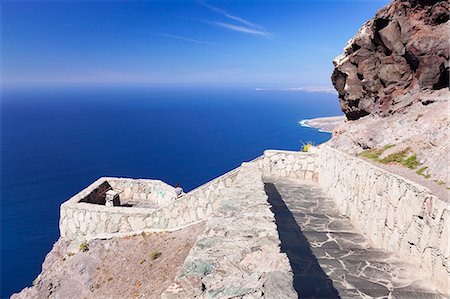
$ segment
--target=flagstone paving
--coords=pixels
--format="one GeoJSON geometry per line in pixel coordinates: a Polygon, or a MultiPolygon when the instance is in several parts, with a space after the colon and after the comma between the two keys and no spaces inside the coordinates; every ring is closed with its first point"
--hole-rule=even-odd
{"type": "Polygon", "coordinates": [[[288,255],[294,275],[294,286],[300,298],[406,298],[410,299],[419,298],[445,298],[436,291],[431,281],[424,277],[418,267],[409,263],[393,253],[372,247],[368,239],[354,228],[350,220],[339,213],[332,199],[328,198],[317,184],[307,181],[283,179],[270,180],[266,179],[265,188],[275,216],[278,230],[282,245],[282,251],[288,255]]]}

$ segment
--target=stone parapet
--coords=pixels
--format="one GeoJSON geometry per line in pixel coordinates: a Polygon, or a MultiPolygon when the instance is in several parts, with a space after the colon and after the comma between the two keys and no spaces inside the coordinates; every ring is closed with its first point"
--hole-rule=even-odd
{"type": "Polygon", "coordinates": [[[448,293],[450,273],[449,260],[449,205],[434,195],[426,188],[406,179],[381,169],[361,159],[341,152],[326,145],[321,145],[318,151],[319,184],[335,201],[343,214],[348,216],[356,227],[372,240],[373,246],[382,248],[400,254],[410,261],[414,262],[429,274],[442,292],[448,293]]]}
{"type": "Polygon", "coordinates": [[[173,230],[206,219],[216,207],[215,202],[224,190],[231,185],[238,171],[235,169],[211,181],[176,199],[175,194],[172,187],[160,181],[111,178],[101,178],[79,193],[61,205],[60,212],[60,236],[77,244],[93,238],[103,238],[121,234],[136,233],[147,230],[173,230]],[[141,191],[145,190],[145,183],[147,183],[147,194],[153,194],[154,200],[158,205],[154,208],[134,206],[130,207],[101,205],[82,201],[106,181],[116,190],[123,190],[122,194],[137,200],[146,197],[146,193],[141,191]],[[152,182],[154,186],[150,193],[149,189],[152,182]]]}
{"type": "MultiPolygon", "coordinates": [[[[448,293],[449,279],[449,246],[448,242],[449,210],[448,204],[435,196],[426,188],[406,179],[381,169],[359,158],[343,153],[324,144],[307,152],[268,150],[261,156],[177,198],[172,187],[160,181],[104,178],[98,180],[62,205],[60,224],[61,236],[76,244],[94,238],[102,238],[145,231],[175,230],[207,219],[208,230],[197,240],[176,283],[184,285],[183,292],[203,293],[201,283],[208,284],[208,290],[215,290],[219,294],[239,294],[243,292],[257,298],[262,290],[261,282],[265,281],[264,286],[271,286],[270,277],[281,277],[291,283],[289,271],[284,265],[284,255],[279,252],[279,239],[264,189],[261,178],[286,178],[318,181],[320,185],[337,204],[341,213],[348,216],[356,228],[371,240],[373,246],[397,253],[418,264],[433,280],[443,293],[448,293]],[[105,179],[119,197],[140,202],[151,201],[156,203],[156,208],[133,206],[129,207],[104,205],[102,195],[105,191],[105,179]],[[240,269],[241,273],[251,273],[240,284],[230,269],[240,269]],[[256,258],[266,261],[270,261],[269,265],[257,265],[256,258]],[[276,266],[283,269],[280,273],[275,271],[276,266]],[[229,279],[221,276],[222,271],[228,275],[229,279]]],[[[167,298],[180,298],[173,289],[167,289],[167,298]]]]}
{"type": "Polygon", "coordinates": [[[204,233],[200,235],[185,261],[183,267],[172,285],[163,293],[162,298],[166,299],[185,298],[298,298],[297,294],[293,288],[293,274],[286,254],[280,252],[280,242],[274,216],[270,209],[257,158],[256,162],[244,163],[240,168],[233,183],[221,193],[220,199],[216,201],[216,206],[205,224],[206,228],[204,233]]]}
{"type": "Polygon", "coordinates": [[[317,155],[314,151],[310,152],[286,151],[276,150],[268,150],[264,151],[264,155],[255,160],[262,171],[263,176],[266,177],[302,179],[317,181],[318,177],[317,155]]]}

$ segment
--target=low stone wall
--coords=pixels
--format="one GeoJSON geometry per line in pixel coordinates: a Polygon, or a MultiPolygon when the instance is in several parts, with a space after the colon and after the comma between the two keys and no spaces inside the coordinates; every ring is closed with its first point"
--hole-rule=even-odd
{"type": "Polygon", "coordinates": [[[61,205],[60,212],[60,236],[77,244],[93,238],[105,238],[113,235],[150,230],[167,230],[179,228],[206,219],[216,207],[215,203],[225,189],[232,184],[239,169],[238,168],[207,183],[175,200],[169,190],[165,190],[164,184],[154,184],[153,191],[145,188],[144,180],[140,180],[113,178],[101,178],[79,193],[61,205]],[[152,209],[133,207],[108,207],[104,205],[93,204],[80,201],[101,185],[106,179],[113,188],[122,188],[126,193],[128,188],[131,194],[137,194],[144,197],[151,193],[153,197],[155,192],[159,194],[161,205],[166,201],[166,205],[156,210],[152,209]]]}
{"type": "Polygon", "coordinates": [[[318,177],[317,154],[313,151],[316,149],[312,149],[312,152],[283,151],[279,150],[265,150],[263,156],[254,160],[262,171],[263,177],[281,177],[297,179],[303,179],[317,181],[318,177]]]}
{"type": "Polygon", "coordinates": [[[431,194],[428,189],[396,175],[383,170],[363,160],[336,150],[326,145],[321,145],[318,151],[319,184],[336,202],[342,213],[348,216],[357,228],[373,241],[373,246],[382,248],[399,254],[409,260],[415,262],[432,277],[442,292],[448,293],[450,273],[449,260],[449,205],[431,194]]]}
{"type": "Polygon", "coordinates": [[[121,200],[130,200],[138,202],[145,201],[152,201],[161,206],[174,202],[177,197],[173,187],[160,180],[137,179],[127,178],[106,178],[106,179],[113,189],[118,191],[121,200]]]}
{"type": "Polygon", "coordinates": [[[274,216],[270,209],[259,166],[256,161],[243,164],[239,169],[233,182],[226,188],[221,190],[220,199],[216,201],[215,206],[205,225],[206,229],[198,238],[185,261],[183,267],[172,285],[160,296],[165,299],[206,298],[298,298],[293,286],[293,274],[286,254],[280,252],[280,242],[274,216]]]}
{"type": "MultiPolygon", "coordinates": [[[[73,241],[77,244],[89,239],[150,230],[173,230],[207,219],[212,229],[203,237],[208,238],[208,234],[232,238],[237,232],[236,224],[245,232],[250,222],[274,217],[266,207],[267,203],[263,187],[259,189],[261,177],[279,177],[312,180],[318,181],[321,186],[336,202],[341,212],[349,217],[357,228],[372,240],[373,245],[402,255],[416,263],[431,276],[442,292],[448,293],[450,267],[448,263],[449,253],[448,235],[449,231],[449,205],[431,194],[429,190],[408,180],[383,170],[363,160],[336,150],[326,145],[322,145],[308,153],[287,151],[267,150],[264,155],[248,163],[253,170],[249,172],[249,168],[239,167],[203,185],[175,200],[164,183],[150,187],[142,180],[107,178],[109,184],[115,189],[123,190],[122,195],[132,194],[132,198],[143,200],[159,194],[159,203],[164,206],[157,209],[130,207],[110,207],[80,201],[103,183],[105,178],[99,180],[66,202],[61,207],[60,229],[62,237],[73,241]],[[228,219],[228,208],[234,211],[228,219]],[[252,210],[261,204],[261,210],[252,210]],[[232,209],[237,207],[242,210],[238,212],[232,209]],[[254,201],[255,207],[248,204],[254,201]],[[245,179],[252,176],[253,180],[245,179]]],[[[195,250],[210,248],[209,245],[197,245],[195,250]]],[[[271,235],[270,240],[278,240],[278,235],[271,235]]],[[[186,272],[180,276],[180,282],[184,279],[186,272]]],[[[220,246],[229,245],[219,241],[220,246]]]]}
{"type": "MultiPolygon", "coordinates": [[[[141,180],[118,178],[101,178],[79,193],[61,205],[60,220],[60,232],[61,236],[76,243],[80,243],[93,238],[102,238],[117,234],[123,234],[148,230],[173,230],[206,219],[217,207],[217,199],[221,196],[225,189],[231,186],[240,168],[237,168],[195,189],[176,200],[173,188],[161,181],[151,180],[141,180]],[[104,205],[81,202],[101,186],[107,182],[114,190],[119,192],[120,200],[151,201],[155,202],[159,208],[154,209],[135,207],[108,207],[104,205]]],[[[316,154],[310,153],[267,150],[263,156],[256,158],[254,162],[265,177],[285,177],[317,180],[318,176],[316,162],[316,154]]]]}

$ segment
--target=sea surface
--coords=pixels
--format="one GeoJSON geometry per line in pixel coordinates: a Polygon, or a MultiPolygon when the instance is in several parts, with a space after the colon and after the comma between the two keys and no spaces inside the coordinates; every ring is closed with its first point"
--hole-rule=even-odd
{"type": "Polygon", "coordinates": [[[265,149],[299,150],[306,141],[319,144],[329,139],[330,134],[298,125],[300,120],[341,114],[336,95],[287,91],[259,91],[243,88],[207,88],[92,85],[88,86],[18,86],[2,88],[1,98],[1,298],[5,298],[31,284],[40,271],[42,262],[59,235],[58,229],[59,205],[101,176],[114,176],[140,178],[159,178],[171,184],[179,182],[186,192],[262,154],[265,149]]]}

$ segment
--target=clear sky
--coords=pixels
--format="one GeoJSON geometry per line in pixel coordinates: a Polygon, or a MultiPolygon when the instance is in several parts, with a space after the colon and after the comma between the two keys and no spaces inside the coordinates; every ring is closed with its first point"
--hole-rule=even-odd
{"type": "Polygon", "coordinates": [[[389,2],[385,0],[371,1],[297,1],[67,1],[1,1],[1,13],[2,83],[25,83],[162,83],[166,84],[179,83],[213,85],[229,84],[236,85],[247,85],[264,88],[281,88],[311,86],[330,86],[330,76],[332,69],[332,59],[341,52],[348,39],[352,37],[363,23],[389,2]]]}

